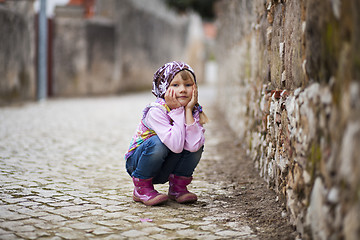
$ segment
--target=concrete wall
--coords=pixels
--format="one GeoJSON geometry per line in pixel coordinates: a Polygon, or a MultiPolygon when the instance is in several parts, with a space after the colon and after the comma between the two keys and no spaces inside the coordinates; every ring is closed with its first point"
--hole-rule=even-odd
{"type": "Polygon", "coordinates": [[[217,6],[218,18],[217,60],[219,64],[219,92],[218,103],[228,121],[246,147],[259,173],[286,203],[290,219],[304,239],[358,239],[360,235],[360,129],[360,31],[360,2],[356,0],[303,0],[299,1],[249,0],[229,0],[220,2],[217,6]]]}
{"type": "Polygon", "coordinates": [[[200,18],[194,15],[190,16],[179,16],[167,9],[161,1],[155,0],[148,1],[140,0],[125,0],[119,1],[108,0],[96,2],[96,17],[90,20],[74,16],[70,17],[66,15],[66,9],[61,10],[62,14],[57,15],[55,19],[54,54],[54,96],[87,95],[117,93],[130,90],[151,89],[153,73],[166,62],[174,60],[181,60],[186,61],[194,67],[199,79],[202,80],[204,55],[202,26],[200,18]]]}
{"type": "Polygon", "coordinates": [[[54,96],[78,96],[91,95],[110,94],[117,93],[121,87],[121,79],[117,73],[115,57],[116,52],[115,37],[115,27],[111,22],[95,20],[87,20],[80,18],[57,17],[55,20],[54,39],[53,60],[53,92],[54,96]]]}
{"type": "Polygon", "coordinates": [[[34,100],[36,96],[36,90],[35,67],[34,63],[35,53],[34,14],[32,6],[32,1],[9,2],[4,3],[0,4],[0,89],[0,104],[5,104],[25,100],[34,100]]]}
{"type": "MultiPolygon", "coordinates": [[[[157,68],[169,61],[176,60],[182,60],[187,62],[195,69],[199,81],[203,79],[204,65],[204,43],[201,20],[198,15],[179,16],[165,7],[161,1],[157,0],[146,1],[142,0],[127,1],[102,0],[96,2],[97,14],[94,18],[88,19],[83,18],[83,9],[79,6],[64,6],[56,8],[56,15],[53,22],[52,51],[51,65],[49,71],[52,81],[49,85],[52,96],[59,97],[113,94],[130,90],[151,89],[151,83],[153,75],[157,68]]],[[[0,104],[7,104],[14,101],[36,100],[36,68],[35,15],[33,7],[33,0],[29,1],[6,1],[0,4],[0,71],[0,104]]]]}
{"type": "Polygon", "coordinates": [[[156,69],[175,56],[181,56],[181,50],[185,48],[187,32],[187,21],[171,14],[167,14],[166,10],[158,1],[153,1],[149,3],[138,1],[130,1],[118,1],[116,6],[119,11],[115,20],[119,26],[117,29],[117,34],[119,43],[122,66],[122,75],[127,88],[137,88],[147,82],[151,83],[152,77],[156,69]]]}
{"type": "Polygon", "coordinates": [[[117,11],[115,15],[115,21],[117,25],[117,30],[119,53],[121,57],[122,67],[121,71],[126,89],[142,88],[151,86],[151,82],[154,72],[165,63],[174,60],[180,60],[188,62],[196,71],[198,79],[201,81],[203,77],[204,65],[204,43],[201,19],[196,15],[184,16],[180,16],[166,7],[161,1],[157,0],[148,1],[146,0],[124,0],[122,1],[115,1],[117,11]]]}

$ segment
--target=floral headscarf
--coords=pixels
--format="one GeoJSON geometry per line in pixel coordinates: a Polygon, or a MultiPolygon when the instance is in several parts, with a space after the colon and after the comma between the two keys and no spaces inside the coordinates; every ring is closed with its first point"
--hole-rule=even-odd
{"type": "Polygon", "coordinates": [[[172,62],[166,63],[166,64],[158,69],[154,75],[153,82],[152,92],[156,97],[160,98],[164,98],[164,96],[169,86],[175,75],[179,72],[183,70],[187,70],[193,74],[194,78],[196,84],[196,79],[195,74],[192,68],[187,64],[183,62],[174,61],[172,62]]]}

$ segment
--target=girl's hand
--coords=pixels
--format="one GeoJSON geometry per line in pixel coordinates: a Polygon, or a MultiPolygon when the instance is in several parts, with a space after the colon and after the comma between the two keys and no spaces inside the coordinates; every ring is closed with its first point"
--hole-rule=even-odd
{"type": "Polygon", "coordinates": [[[175,91],[172,89],[170,88],[166,91],[165,96],[165,101],[167,105],[170,109],[175,109],[181,107],[181,106],[180,102],[176,99],[175,95],[175,91]]]}
{"type": "Polygon", "coordinates": [[[192,97],[190,101],[186,106],[186,109],[190,109],[192,111],[195,106],[198,102],[198,90],[196,84],[194,84],[193,87],[192,97]]]}

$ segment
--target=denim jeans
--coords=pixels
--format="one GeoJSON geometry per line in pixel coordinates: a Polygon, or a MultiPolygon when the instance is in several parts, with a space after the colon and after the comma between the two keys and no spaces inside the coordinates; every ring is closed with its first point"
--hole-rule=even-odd
{"type": "Polygon", "coordinates": [[[203,150],[203,146],[196,152],[191,152],[184,150],[180,153],[175,153],[169,150],[161,141],[158,136],[155,135],[148,139],[135,149],[134,153],[126,160],[126,169],[130,176],[137,178],[144,179],[153,178],[153,183],[166,183],[170,174],[174,174],[180,176],[191,177],[200,160],[203,150]]]}

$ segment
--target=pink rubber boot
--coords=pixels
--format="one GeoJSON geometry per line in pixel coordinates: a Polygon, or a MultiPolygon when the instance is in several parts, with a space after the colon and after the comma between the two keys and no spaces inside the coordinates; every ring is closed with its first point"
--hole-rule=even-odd
{"type": "Polygon", "coordinates": [[[175,200],[179,203],[188,203],[197,201],[197,195],[188,191],[186,186],[190,184],[192,180],[192,177],[177,176],[173,174],[172,173],[169,177],[169,190],[168,195],[170,199],[175,200]]]}
{"type": "Polygon", "coordinates": [[[133,196],[133,200],[137,202],[141,202],[149,206],[157,205],[164,202],[168,200],[168,196],[167,195],[158,193],[154,188],[152,181],[152,178],[146,179],[133,178],[133,182],[135,187],[134,189],[133,196]]]}

